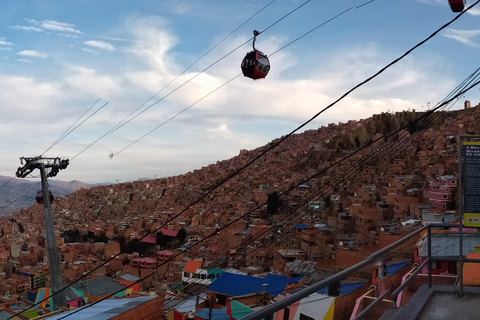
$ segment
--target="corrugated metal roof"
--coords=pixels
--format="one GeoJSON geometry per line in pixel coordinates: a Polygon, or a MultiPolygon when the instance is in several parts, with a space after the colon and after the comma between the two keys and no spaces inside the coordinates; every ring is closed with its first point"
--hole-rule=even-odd
{"type": "Polygon", "coordinates": [[[392,264],[386,266],[387,271],[387,275],[391,276],[393,275],[403,268],[408,264],[408,261],[404,261],[406,262],[403,262],[392,264]]]}
{"type": "MultiPolygon", "coordinates": [[[[459,235],[452,233],[439,233],[437,234],[433,233],[431,241],[432,243],[432,257],[449,257],[458,256],[460,252],[459,247],[459,235]]],[[[469,234],[467,235],[463,235],[463,256],[465,256],[469,253],[473,253],[475,251],[474,246],[480,246],[480,235],[474,234],[469,234]]],[[[428,257],[428,245],[426,237],[419,251],[419,257],[428,257]]]]}
{"type": "Polygon", "coordinates": [[[311,261],[300,260],[296,260],[286,264],[286,267],[289,272],[296,274],[302,274],[307,275],[312,273],[315,271],[316,263],[317,262],[311,261]]]}
{"type": "MultiPolygon", "coordinates": [[[[128,299],[112,299],[104,300],[96,304],[89,307],[89,305],[51,317],[47,318],[50,320],[57,320],[64,317],[68,317],[69,320],[106,320],[121,314],[157,297],[155,296],[146,296],[144,297],[140,297],[128,299]]],[[[161,310],[159,310],[159,315],[161,315],[161,310]]]]}
{"type": "Polygon", "coordinates": [[[230,320],[230,316],[226,314],[226,307],[224,307],[220,309],[212,309],[211,312],[211,319],[210,316],[210,310],[209,308],[205,308],[201,309],[194,313],[194,316],[198,317],[202,319],[223,320],[230,320]]]}
{"type": "Polygon", "coordinates": [[[88,294],[94,297],[100,297],[114,293],[127,287],[126,286],[115,281],[107,277],[99,277],[91,280],[75,283],[71,286],[75,289],[84,292],[88,292],[88,294]]]}

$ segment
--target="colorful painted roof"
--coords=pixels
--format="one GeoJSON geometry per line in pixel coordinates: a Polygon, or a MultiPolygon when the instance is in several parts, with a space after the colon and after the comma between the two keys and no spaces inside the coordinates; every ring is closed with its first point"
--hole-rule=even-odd
{"type": "Polygon", "coordinates": [[[189,260],[186,264],[184,268],[183,269],[184,272],[189,272],[194,273],[202,266],[203,262],[198,260],[189,260]]]}
{"type": "Polygon", "coordinates": [[[406,262],[403,262],[392,264],[386,266],[387,271],[387,275],[390,276],[394,275],[396,273],[401,269],[405,267],[408,263],[408,261],[404,261],[406,262]]]}
{"type": "MultiPolygon", "coordinates": [[[[463,272],[463,283],[464,285],[475,286],[479,286],[480,284],[480,269],[478,264],[477,263],[473,263],[469,262],[471,263],[464,263],[463,272]]],[[[465,257],[468,259],[480,259],[480,253],[470,253],[465,257]]]]}
{"type": "Polygon", "coordinates": [[[235,297],[261,292],[263,292],[265,288],[268,293],[275,296],[281,293],[289,283],[297,282],[301,277],[290,279],[280,278],[276,276],[268,276],[264,278],[255,277],[225,272],[220,275],[220,277],[207,289],[210,291],[219,293],[235,297]]]}

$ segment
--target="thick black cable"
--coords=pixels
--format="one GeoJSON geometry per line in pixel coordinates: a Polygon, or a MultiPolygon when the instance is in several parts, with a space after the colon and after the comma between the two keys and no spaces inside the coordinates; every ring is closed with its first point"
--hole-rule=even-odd
{"type": "MultiPolygon", "coordinates": [[[[221,183],[214,187],[209,191],[178,214],[168,221],[170,221],[176,218],[185,211],[192,206],[200,201],[216,189],[222,184],[228,180],[241,171],[267,152],[277,146],[287,138],[310,122],[327,109],[333,106],[347,95],[360,86],[370,81],[384,71],[389,67],[400,60],[416,48],[424,43],[461,16],[463,12],[462,13],[436,31],[426,39],[421,42],[405,53],[405,54],[398,58],[375,74],[371,77],[366,80],[353,88],[334,102],[318,113],[313,117],[305,123],[283,138],[280,141],[268,148],[253,160],[248,163],[233,174],[224,179],[221,183]]],[[[475,84],[466,89],[462,91],[462,94],[466,92],[479,83],[477,81],[475,84]]],[[[479,0],[464,11],[464,13],[480,2],[479,0]]],[[[356,154],[360,149],[355,152],[349,155],[347,158],[356,154]]],[[[150,232],[143,236],[140,240],[152,233],[150,232]]],[[[119,255],[122,252],[112,257],[109,261],[119,255]]],[[[342,161],[346,158],[341,160],[334,163],[337,164],[342,161]]],[[[165,225],[161,225],[156,231],[165,225]]],[[[58,291],[60,292],[66,288],[66,287],[58,291]]],[[[435,108],[430,111],[435,111],[435,108]]],[[[95,269],[90,272],[92,272],[97,269],[95,269]]],[[[380,139],[376,139],[376,141],[380,139]]]]}
{"type": "MultiPolygon", "coordinates": [[[[96,304],[97,303],[112,296],[125,289],[124,287],[123,289],[109,295],[109,296],[105,297],[100,300],[93,303],[83,308],[73,312],[59,319],[62,319],[82,310],[96,304]]],[[[258,207],[250,211],[244,215],[234,220],[228,224],[219,229],[219,231],[220,231],[226,228],[232,224],[238,221],[247,215],[261,207],[261,206],[258,207]]],[[[210,235],[206,237],[192,245],[188,250],[189,250],[196,246],[202,242],[216,234],[216,232],[215,232],[210,235]]],[[[150,274],[143,277],[127,287],[127,288],[132,286],[143,281],[154,274],[155,272],[150,274]]],[[[168,262],[173,258],[177,256],[174,256],[162,264],[159,265],[161,266],[168,262]]],[[[184,253],[184,252],[177,254],[179,255],[184,253]]],[[[474,84],[476,85],[480,82],[478,82],[474,84]]],[[[428,113],[426,114],[432,114],[432,112],[428,113]]],[[[462,94],[466,91],[462,92],[460,93],[462,94]]],[[[447,103],[445,103],[441,105],[445,105],[447,103]]],[[[469,88],[470,90],[473,86],[469,88]]]]}
{"type": "MultiPolygon", "coordinates": [[[[407,137],[408,133],[405,133],[403,137],[397,140],[391,140],[390,143],[398,144],[398,140],[401,140],[405,136],[409,140],[408,144],[403,143],[403,148],[397,148],[396,153],[401,152],[406,149],[410,147],[412,143],[416,141],[429,127],[442,118],[442,114],[437,112],[438,113],[432,114],[432,118],[436,117],[436,119],[428,119],[429,124],[422,124],[423,130],[415,133],[414,135],[407,137]],[[415,134],[418,137],[414,137],[415,134]]],[[[461,86],[463,84],[469,79],[473,77],[478,71],[478,69],[473,73],[450,93],[447,98],[456,92],[461,86]]],[[[352,174],[357,175],[359,164],[352,164],[350,169],[355,168],[355,172],[352,172],[352,174]]],[[[389,161],[385,161],[387,162],[384,165],[385,170],[388,165],[389,165],[389,161]]],[[[171,307],[174,308],[184,300],[180,300],[180,302],[171,307]]],[[[244,254],[247,257],[252,254],[252,252],[244,254]]],[[[370,153],[370,155],[376,153],[373,149],[370,153]]],[[[325,190],[331,187],[331,185],[324,187],[325,190]]],[[[264,250],[264,248],[260,247],[256,250],[264,250]]],[[[391,256],[397,252],[390,252],[391,256]]],[[[394,157],[390,157],[390,160],[397,155],[396,154],[392,156],[394,157]]],[[[317,193],[322,193],[323,195],[323,190],[321,190],[317,193]]],[[[363,166],[367,166],[370,164],[363,164],[363,166]]],[[[195,281],[189,283],[197,284],[195,281]]],[[[377,158],[382,156],[377,154],[377,158]]],[[[218,260],[220,261],[223,260],[223,257],[218,260]]],[[[356,177],[358,181],[358,176],[356,176],[356,177]]],[[[251,238],[249,237],[248,242],[251,238]]],[[[447,108],[451,108],[453,106],[447,108]]],[[[210,266],[209,264],[209,268],[211,268],[210,266]]],[[[304,214],[301,215],[304,216],[304,214]]],[[[285,223],[285,221],[282,222],[285,223]]],[[[274,232],[274,230],[271,231],[274,232]]],[[[375,161],[377,160],[372,160],[375,161]]],[[[308,197],[311,198],[313,197],[308,197]]],[[[309,200],[304,200],[307,201],[309,200]]],[[[397,251],[399,250],[394,250],[397,251]]],[[[200,280],[201,281],[204,279],[200,280]]]]}
{"type": "MultiPolygon", "coordinates": [[[[356,154],[360,151],[368,147],[374,143],[384,138],[383,136],[372,141],[368,144],[361,148],[353,152],[347,156],[337,161],[326,168],[299,183],[298,185],[302,184],[335,166],[356,154]]],[[[113,256],[108,260],[102,264],[85,275],[76,280],[76,281],[60,290],[56,293],[52,294],[52,296],[57,293],[62,291],[73,284],[77,282],[104,265],[122,253],[120,252],[113,256]]],[[[434,108],[415,120],[417,122],[433,113],[437,110],[442,106],[447,104],[454,100],[454,98],[446,101],[436,108],[434,108]]],[[[221,230],[244,218],[244,217],[252,212],[260,208],[265,204],[261,204],[263,205],[257,207],[236,219],[235,219],[220,229],[221,230]]],[[[456,97],[462,95],[480,83],[479,80],[472,85],[458,93],[456,97]]],[[[408,128],[412,124],[410,124],[397,130],[388,137],[393,136],[399,132],[408,128]]],[[[206,237],[200,241],[191,246],[188,250],[190,249],[214,235],[215,233],[206,237]]],[[[138,240],[141,240],[150,234],[156,232],[164,226],[159,226],[155,231],[148,233],[138,240]]],[[[286,191],[287,192],[292,190],[297,186],[295,186],[286,191]]],[[[143,278],[138,281],[142,281],[143,278]]]]}

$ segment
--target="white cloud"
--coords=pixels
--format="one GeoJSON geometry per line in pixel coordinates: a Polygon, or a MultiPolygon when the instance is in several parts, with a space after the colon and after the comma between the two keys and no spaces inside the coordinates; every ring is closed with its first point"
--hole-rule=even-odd
{"type": "Polygon", "coordinates": [[[78,34],[82,34],[83,33],[79,30],[75,29],[75,25],[73,24],[61,22],[50,20],[39,21],[32,19],[25,19],[34,26],[43,30],[51,30],[61,32],[78,34]]]}
{"type": "Polygon", "coordinates": [[[45,21],[41,22],[41,27],[44,29],[57,31],[74,33],[81,34],[82,32],[74,28],[75,25],[68,23],[59,22],[50,20],[43,20],[45,21]]]}
{"type": "Polygon", "coordinates": [[[105,75],[99,75],[96,70],[79,67],[75,67],[71,70],[77,73],[76,74],[65,78],[64,81],[75,91],[90,93],[95,95],[99,97],[111,97],[120,94],[120,87],[117,79],[113,77],[105,75]]]}
{"type": "Polygon", "coordinates": [[[445,30],[442,34],[442,36],[453,39],[462,43],[468,46],[477,47],[478,47],[478,44],[474,43],[472,39],[480,34],[480,30],[465,30],[451,29],[452,28],[445,30]]]}
{"type": "Polygon", "coordinates": [[[87,48],[83,48],[80,50],[84,50],[83,51],[95,54],[98,54],[98,52],[94,50],[87,48]]]}
{"type": "Polygon", "coordinates": [[[480,16],[480,9],[478,8],[471,8],[471,9],[467,11],[470,14],[476,16],[480,16]]]}
{"type": "Polygon", "coordinates": [[[38,27],[30,26],[12,25],[14,26],[9,26],[10,29],[24,31],[31,32],[29,31],[38,32],[44,32],[44,30],[38,27]]]}
{"type": "Polygon", "coordinates": [[[33,63],[33,61],[28,59],[16,59],[17,61],[27,63],[33,63]]]}
{"type": "Polygon", "coordinates": [[[6,41],[5,38],[1,37],[0,38],[0,46],[9,46],[13,45],[13,43],[6,41]]]}
{"type": "Polygon", "coordinates": [[[103,41],[99,41],[91,40],[89,41],[85,41],[84,43],[85,45],[101,49],[109,51],[114,51],[115,49],[115,47],[111,44],[107,42],[103,41]]]}
{"type": "Polygon", "coordinates": [[[80,37],[77,35],[73,34],[61,33],[57,33],[57,35],[70,38],[78,39],[80,37]]]}
{"type": "Polygon", "coordinates": [[[48,54],[40,52],[33,50],[24,50],[19,52],[16,54],[23,56],[35,57],[40,58],[48,58],[49,56],[48,54]]]}
{"type": "Polygon", "coordinates": [[[173,74],[177,72],[176,65],[172,56],[169,51],[177,44],[178,40],[170,33],[166,30],[165,21],[160,18],[151,16],[128,21],[127,28],[137,42],[128,48],[127,50],[138,57],[151,68],[158,72],[166,74],[173,74]]]}

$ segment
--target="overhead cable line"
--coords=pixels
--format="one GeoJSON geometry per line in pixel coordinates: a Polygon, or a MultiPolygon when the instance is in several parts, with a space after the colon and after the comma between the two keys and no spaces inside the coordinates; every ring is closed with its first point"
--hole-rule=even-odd
{"type": "MultiPolygon", "coordinates": [[[[70,159],[73,159],[77,157],[96,143],[103,138],[108,135],[119,129],[145,112],[157,104],[162,101],[175,92],[207,70],[246,44],[250,42],[254,38],[252,37],[229,52],[216,61],[205,68],[181,84],[164,96],[150,105],[146,108],[134,116],[127,120],[127,119],[157,95],[169,85],[170,83],[141,105],[130,114],[111,129],[88,145],[82,150],[70,159]]],[[[300,8],[312,0],[308,0],[277,20],[271,25],[267,29],[281,21],[300,8]]],[[[257,13],[257,14],[268,6],[270,3],[257,13]]],[[[187,68],[182,74],[188,70],[187,68]]],[[[233,80],[233,79],[227,82],[227,83],[233,80]]]]}
{"type": "MultiPolygon", "coordinates": [[[[159,94],[171,84],[176,81],[179,77],[186,73],[192,67],[227,39],[242,27],[255,17],[277,0],[272,0],[263,7],[253,15],[237,27],[227,35],[214,45],[214,46],[204,53],[192,63],[173,79],[170,81],[152,96],[143,103],[133,111],[115,126],[111,129],[109,133],[112,133],[127,123],[123,123],[142,107],[159,94]]],[[[134,119],[132,117],[128,122],[134,119]]]]}
{"type": "MultiPolygon", "coordinates": [[[[398,141],[406,137],[407,140],[411,140],[407,144],[403,143],[401,148],[396,148],[395,153],[390,155],[389,159],[390,161],[399,154],[403,152],[410,147],[412,143],[416,141],[428,128],[443,116],[438,112],[430,115],[433,116],[429,119],[425,118],[429,123],[422,124],[421,126],[424,130],[415,132],[411,137],[406,132],[401,139],[395,140],[391,139],[389,145],[393,144],[397,145],[398,141]],[[432,119],[435,117],[437,119],[432,119]],[[417,135],[417,137],[413,136],[417,135]]],[[[344,179],[348,172],[350,179],[354,178],[357,182],[359,178],[366,173],[357,171],[361,170],[359,167],[364,166],[370,165],[384,156],[375,151],[375,149],[381,149],[388,146],[383,144],[381,148],[376,148],[369,153],[368,155],[364,156],[360,162],[364,162],[365,159],[375,154],[376,158],[374,159],[366,159],[371,161],[368,163],[358,164],[350,164],[350,168],[345,173],[342,178],[344,179]],[[350,170],[354,168],[354,172],[350,170]]],[[[318,191],[315,195],[309,197],[302,202],[304,203],[310,199],[317,198],[321,193],[320,197],[324,198],[325,195],[323,194],[324,190],[340,185],[345,186],[341,181],[338,182],[334,182],[318,191]]],[[[263,229],[252,237],[250,237],[244,242],[232,250],[238,250],[240,246],[248,245],[248,242],[252,242],[256,237],[268,238],[264,234],[267,229],[263,229]]],[[[247,257],[255,253],[255,251],[260,251],[273,244],[266,245],[265,241],[261,247],[255,248],[253,252],[248,252],[248,248],[244,250],[246,250],[245,256],[247,257]]],[[[222,257],[217,260],[218,262],[208,266],[209,270],[219,266],[216,264],[225,261],[225,257],[222,257]]],[[[284,225],[287,223],[287,228],[293,227],[292,222],[294,221],[280,221],[284,225]]],[[[203,279],[197,281],[193,281],[189,282],[192,286],[196,284],[202,284],[203,279]]],[[[295,211],[302,205],[298,205],[294,210],[289,210],[281,216],[287,215],[292,213],[289,211],[295,211]]],[[[301,218],[310,212],[302,212],[301,216],[294,215],[295,218],[301,218]]],[[[174,308],[185,300],[180,300],[178,303],[170,307],[170,310],[174,308]]],[[[389,166],[389,161],[385,161],[383,168],[385,169],[389,166]]],[[[400,248],[389,255],[392,255],[399,251],[404,249],[400,248]]],[[[447,98],[452,95],[459,86],[447,96],[447,98]]],[[[471,78],[474,74],[478,72],[478,68],[476,72],[471,75],[467,79],[471,78]]],[[[386,150],[382,153],[389,153],[389,150],[386,150]]],[[[184,286],[184,291],[190,286],[184,286]]],[[[271,232],[272,233],[276,232],[274,228],[271,232]]],[[[274,241],[277,239],[273,238],[269,239],[274,241]]],[[[349,184],[352,181],[350,180],[346,182],[349,184]]],[[[279,221],[277,220],[274,222],[278,223],[279,221]]],[[[194,294],[201,293],[198,292],[194,294]]]]}
{"type": "MultiPolygon", "coordinates": [[[[98,100],[94,102],[94,104],[89,107],[72,125],[61,134],[59,138],[53,142],[53,144],[42,153],[41,156],[51,149],[68,135],[70,134],[69,130],[86,114],[101,100],[99,98],[98,100]]],[[[76,129],[74,127],[74,129],[72,131],[76,129]]]]}
{"type": "MultiPolygon", "coordinates": [[[[249,214],[256,210],[262,207],[258,206],[250,211],[227,224],[219,229],[218,231],[220,231],[227,228],[234,223],[238,222],[249,214]]],[[[63,319],[84,309],[94,305],[105,299],[107,299],[121,291],[120,289],[119,291],[111,294],[105,297],[100,300],[88,305],[83,308],[73,312],[59,319],[63,319]]],[[[427,116],[431,115],[435,111],[441,107],[453,101],[453,98],[443,103],[438,107],[433,109],[426,113],[422,116],[414,121],[419,121],[427,116]]],[[[349,155],[341,160],[337,161],[336,163],[341,162],[350,157],[356,154],[361,150],[373,144],[374,142],[379,140],[380,138],[371,142],[362,148],[353,152],[349,155]]],[[[204,241],[208,239],[216,234],[216,232],[212,233],[194,244],[189,248],[185,251],[188,251],[197,246],[204,241]]],[[[476,81],[474,84],[463,90],[455,96],[457,97],[463,94],[480,83],[480,81],[476,81]]],[[[126,287],[128,288],[134,285],[143,281],[156,273],[154,272],[150,274],[143,277],[137,281],[126,287]]],[[[158,266],[158,267],[163,265],[167,263],[177,256],[184,253],[184,251],[172,257],[168,260],[158,266]]],[[[410,124],[397,130],[388,137],[408,128],[410,124]]],[[[300,185],[311,179],[319,175],[321,173],[319,172],[305,180],[300,183],[300,185]]],[[[287,192],[293,190],[296,186],[291,188],[287,192]]],[[[326,168],[325,170],[321,170],[321,172],[325,172],[326,168]]],[[[140,240],[148,235],[143,236],[140,240]]],[[[124,290],[125,288],[121,289],[124,290]]]]}
{"type": "MultiPolygon", "coordinates": [[[[357,154],[361,151],[369,147],[373,144],[385,138],[383,136],[371,141],[371,142],[366,145],[332,164],[331,165],[310,177],[298,183],[298,185],[306,183],[309,180],[316,177],[332,168],[337,165],[343,162],[357,154]]],[[[467,92],[474,87],[480,83],[480,81],[476,81],[476,82],[460,91],[452,99],[446,100],[438,106],[429,111],[425,113],[414,121],[413,123],[417,123],[428,117],[440,108],[450,103],[467,92]]],[[[84,275],[75,281],[71,284],[65,287],[58,292],[62,291],[73,284],[79,281],[121,254],[123,252],[119,252],[103,263],[99,266],[84,275]]],[[[225,226],[222,228],[225,228],[238,221],[254,211],[262,207],[263,205],[257,207],[225,226]]],[[[387,138],[392,137],[400,132],[400,131],[408,129],[412,124],[411,122],[409,124],[397,130],[391,134],[387,138]]],[[[139,241],[140,241],[150,234],[156,232],[164,226],[160,226],[160,227],[153,231],[148,233],[140,238],[139,241]]],[[[201,242],[212,236],[211,234],[199,242],[201,242]]],[[[292,191],[295,187],[293,187],[286,191],[287,192],[292,191]]],[[[195,247],[198,243],[194,244],[195,247]]],[[[55,292],[52,296],[56,294],[55,292]]]]}
{"type": "MultiPolygon", "coordinates": [[[[236,175],[270,150],[277,146],[287,138],[303,127],[317,117],[326,110],[337,103],[354,90],[373,79],[392,65],[398,62],[416,48],[425,42],[454,21],[464,13],[462,13],[440,28],[427,38],[409,50],[399,58],[398,58],[375,74],[352,89],[318,113],[316,115],[299,127],[286,136],[285,136],[276,143],[271,146],[241,168],[237,170],[219,183],[198,199],[189,205],[178,214],[153,231],[146,234],[139,239],[140,241],[149,235],[161,229],[166,224],[179,216],[194,205],[202,200],[221,185],[236,175]]],[[[323,172],[344,161],[370,145],[383,138],[383,137],[374,140],[369,144],[358,150],[352,153],[348,156],[338,161],[326,168],[323,172]]],[[[419,120],[432,113],[440,107],[452,101],[453,97],[439,106],[426,113],[421,117],[416,120],[419,120]]],[[[462,95],[480,83],[478,80],[474,84],[463,90],[458,94],[456,96],[462,95]]],[[[107,263],[122,253],[123,252],[119,252],[106,261],[105,263],[107,263]]],[[[464,11],[465,12],[480,2],[480,0],[479,0],[464,11]]],[[[301,184],[316,176],[321,173],[318,173],[299,184],[301,184]]],[[[52,294],[52,296],[72,285],[73,283],[65,287],[56,293],[52,294]]],[[[405,127],[396,131],[397,134],[401,130],[408,128],[405,127]]],[[[85,277],[85,275],[75,281],[75,283],[85,277]]],[[[91,272],[95,271],[104,264],[92,270],[91,272]]],[[[202,240],[202,241],[210,237],[211,235],[202,240]]],[[[233,223],[231,223],[224,227],[227,227],[233,223]]],[[[238,221],[237,218],[234,222],[238,221]]]]}
{"type": "MultiPolygon", "coordinates": [[[[135,140],[119,151],[113,154],[113,156],[117,155],[138,142],[155,131],[162,127],[166,124],[186,111],[212,94],[225,86],[234,80],[242,75],[242,73],[240,73],[235,76],[194,102],[166,120],[145,134],[135,140]]],[[[281,48],[270,54],[270,57],[302,38],[321,27],[332,21],[351,10],[356,8],[355,7],[351,7],[338,14],[317,26],[301,36],[290,42],[281,48]]],[[[245,44],[250,42],[251,40],[250,38],[249,40],[233,50],[229,53],[220,59],[222,59],[232,53],[238,49],[245,44]]],[[[179,87],[174,90],[161,99],[154,103],[159,102],[180,88],[179,87]]],[[[277,21],[266,29],[259,33],[262,33],[269,29],[273,25],[279,21],[277,21]]],[[[201,72],[201,73],[212,66],[212,64],[201,72]]],[[[148,108],[141,112],[143,112],[147,110],[155,104],[153,104],[148,108]]],[[[364,4],[370,3],[370,1],[364,4]]],[[[183,83],[186,84],[187,82],[183,83]]],[[[133,120],[134,118],[130,119],[133,120]]],[[[300,128],[296,129],[299,130],[300,128]]]]}

